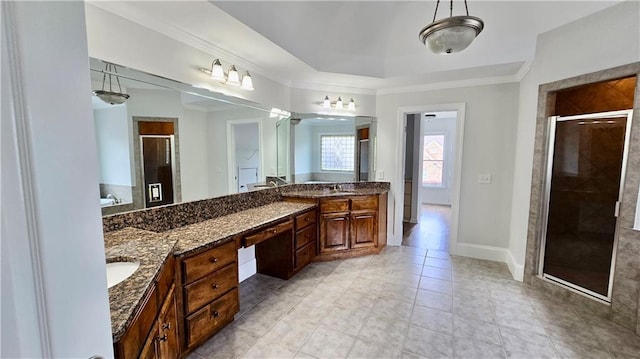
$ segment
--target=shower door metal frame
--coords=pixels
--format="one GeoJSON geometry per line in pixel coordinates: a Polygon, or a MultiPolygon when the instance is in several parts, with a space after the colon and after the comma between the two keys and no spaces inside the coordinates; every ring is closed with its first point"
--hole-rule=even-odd
{"type": "Polygon", "coordinates": [[[626,117],[627,119],[625,131],[618,198],[616,203],[614,216],[618,218],[620,203],[623,194],[629,148],[629,143],[633,110],[629,109],[589,114],[585,114],[569,116],[552,116],[548,118],[547,139],[546,144],[547,154],[544,178],[545,178],[541,214],[540,247],[538,269],[538,277],[545,280],[565,287],[570,290],[582,295],[610,304],[611,302],[615,266],[616,260],[619,228],[619,221],[616,220],[616,224],[614,232],[613,248],[609,276],[607,297],[549,274],[544,274],[544,264],[548,221],[550,196],[556,131],[556,126],[557,122],[576,120],[590,120],[626,117]]]}

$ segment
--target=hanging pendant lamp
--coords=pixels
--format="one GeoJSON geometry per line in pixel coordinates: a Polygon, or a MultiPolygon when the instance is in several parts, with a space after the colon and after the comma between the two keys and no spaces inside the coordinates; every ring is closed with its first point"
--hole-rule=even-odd
{"type": "Polygon", "coordinates": [[[450,17],[436,21],[436,17],[440,0],[437,0],[436,7],[434,14],[432,23],[423,28],[419,33],[419,37],[422,42],[430,48],[430,50],[437,54],[449,54],[459,52],[468,47],[484,28],[484,23],[479,17],[469,16],[467,1],[464,0],[466,16],[453,16],[453,0],[450,0],[450,17]]]}
{"type": "Polygon", "coordinates": [[[103,79],[102,90],[93,91],[93,94],[99,98],[106,103],[113,105],[123,104],[130,96],[122,92],[122,91],[118,75],[117,77],[117,69],[116,65],[109,63],[105,63],[105,68],[103,72],[103,79]],[[116,78],[117,83],[119,92],[115,92],[112,87],[112,76],[116,78]],[[104,89],[107,81],[107,75],[108,77],[108,91],[104,89]],[[116,75],[111,74],[113,71],[116,75]]]}

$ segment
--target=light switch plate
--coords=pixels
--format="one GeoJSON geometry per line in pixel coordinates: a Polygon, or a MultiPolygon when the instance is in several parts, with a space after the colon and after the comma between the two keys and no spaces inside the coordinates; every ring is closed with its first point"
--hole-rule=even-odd
{"type": "Polygon", "coordinates": [[[479,174],[478,177],[478,183],[483,184],[490,184],[492,181],[492,175],[490,174],[479,174]]]}
{"type": "Polygon", "coordinates": [[[383,180],[384,178],[384,171],[380,170],[376,172],[377,176],[378,181],[379,180],[383,180]]]}

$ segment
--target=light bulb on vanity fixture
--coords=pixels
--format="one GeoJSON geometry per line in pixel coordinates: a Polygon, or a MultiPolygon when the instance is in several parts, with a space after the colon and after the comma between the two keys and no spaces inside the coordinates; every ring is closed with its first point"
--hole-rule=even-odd
{"type": "Polygon", "coordinates": [[[228,72],[225,74],[222,64],[219,59],[215,58],[213,61],[210,69],[204,68],[200,68],[199,70],[209,75],[211,79],[217,80],[223,84],[238,86],[244,90],[252,91],[254,90],[252,78],[249,71],[245,71],[243,76],[241,78],[238,70],[235,65],[231,65],[228,72]]]}
{"type": "MultiPolygon", "coordinates": [[[[323,101],[315,103],[327,109],[341,110],[345,110],[344,102],[343,101],[341,97],[340,97],[335,101],[331,101],[329,97],[330,96],[325,96],[323,101]]],[[[356,110],[356,106],[355,102],[353,98],[351,98],[346,108],[346,109],[350,111],[354,111],[356,110]]]]}

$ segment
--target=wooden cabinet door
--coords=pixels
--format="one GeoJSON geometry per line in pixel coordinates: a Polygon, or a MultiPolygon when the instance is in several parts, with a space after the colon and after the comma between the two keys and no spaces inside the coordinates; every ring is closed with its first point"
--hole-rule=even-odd
{"type": "Polygon", "coordinates": [[[156,357],[159,359],[177,359],[179,356],[179,345],[177,329],[177,324],[178,324],[174,292],[173,293],[173,287],[158,318],[157,331],[157,348],[158,348],[156,357]]]}
{"type": "Polygon", "coordinates": [[[356,212],[351,212],[350,225],[350,245],[352,249],[377,246],[377,228],[378,218],[377,211],[358,211],[356,212]]]}
{"type": "Polygon", "coordinates": [[[347,250],[349,247],[349,212],[339,212],[337,213],[325,213],[321,214],[320,243],[320,253],[326,253],[347,250]]]}

